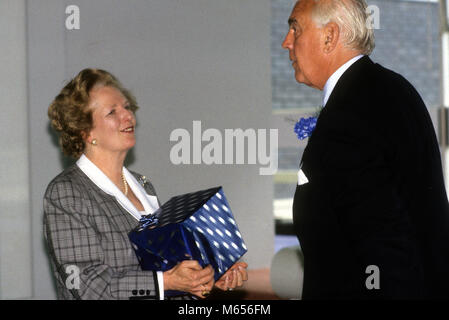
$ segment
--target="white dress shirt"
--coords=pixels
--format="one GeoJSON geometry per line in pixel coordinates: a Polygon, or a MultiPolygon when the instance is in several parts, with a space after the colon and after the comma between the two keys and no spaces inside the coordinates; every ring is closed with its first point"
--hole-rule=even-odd
{"type": "MultiPolygon", "coordinates": [[[[142,215],[153,214],[159,207],[158,201],[156,196],[148,195],[143,187],[129,171],[123,166],[123,172],[128,185],[139,200],[144,208],[145,211],[139,211],[132,203],[114,183],[91,161],[83,154],[76,163],[77,165],[89,178],[93,182],[102,190],[106,193],[115,197],[118,203],[132,216],[138,221],[139,221],[142,215]]],[[[157,271],[157,276],[160,296],[160,300],[164,300],[163,271],[157,271]]]]}
{"type": "Polygon", "coordinates": [[[349,67],[365,55],[358,55],[348,61],[335,71],[327,81],[324,87],[323,91],[323,95],[322,106],[324,107],[326,104],[331,94],[337,83],[340,78],[349,67]]]}

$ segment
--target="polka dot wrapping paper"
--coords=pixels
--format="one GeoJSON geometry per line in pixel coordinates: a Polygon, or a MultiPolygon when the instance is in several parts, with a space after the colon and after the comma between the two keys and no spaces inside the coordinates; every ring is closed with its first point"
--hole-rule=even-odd
{"type": "Polygon", "coordinates": [[[215,280],[219,279],[223,274],[247,252],[247,248],[242,237],[221,186],[173,197],[159,208],[154,214],[157,218],[156,225],[146,226],[142,223],[129,233],[129,237],[143,270],[167,271],[183,260],[197,260],[203,267],[210,264],[215,270],[215,280]]]}

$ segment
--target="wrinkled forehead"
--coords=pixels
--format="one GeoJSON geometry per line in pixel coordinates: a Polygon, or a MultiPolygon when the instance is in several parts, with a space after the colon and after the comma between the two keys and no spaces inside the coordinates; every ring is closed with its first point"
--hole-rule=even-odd
{"type": "Polygon", "coordinates": [[[294,7],[288,20],[289,25],[296,23],[300,25],[303,25],[308,21],[310,17],[311,9],[312,9],[314,4],[314,0],[301,0],[297,1],[294,7]]]}

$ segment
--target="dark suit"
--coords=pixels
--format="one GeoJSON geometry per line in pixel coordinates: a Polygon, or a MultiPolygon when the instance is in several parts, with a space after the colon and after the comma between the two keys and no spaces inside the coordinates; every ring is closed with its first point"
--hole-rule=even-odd
{"type": "Polygon", "coordinates": [[[304,276],[303,299],[392,298],[420,298],[449,297],[449,208],[444,183],[439,148],[432,123],[424,103],[412,85],[401,76],[374,63],[366,56],[356,62],[341,76],[319,118],[302,157],[301,167],[309,182],[297,186],[293,206],[294,226],[304,254],[304,276]],[[366,280],[374,273],[365,271],[370,264],[379,267],[380,289],[367,289],[366,280]]]}

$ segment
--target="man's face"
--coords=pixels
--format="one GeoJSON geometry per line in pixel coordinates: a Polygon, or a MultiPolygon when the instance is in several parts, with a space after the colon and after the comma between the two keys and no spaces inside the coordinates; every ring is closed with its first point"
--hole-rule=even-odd
{"type": "Polygon", "coordinates": [[[290,28],[283,42],[282,47],[289,50],[289,56],[295,71],[295,77],[298,82],[303,83],[309,86],[322,90],[326,80],[321,79],[324,77],[322,49],[321,44],[323,34],[322,29],[316,27],[310,16],[313,5],[313,1],[307,0],[301,0],[295,6],[290,16],[289,21],[290,28]]]}

